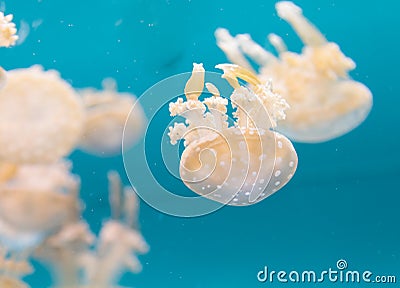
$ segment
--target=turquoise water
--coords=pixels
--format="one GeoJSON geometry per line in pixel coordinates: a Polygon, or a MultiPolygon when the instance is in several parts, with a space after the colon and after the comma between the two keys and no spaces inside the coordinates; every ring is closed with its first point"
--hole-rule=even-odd
{"type": "MultiPolygon", "coordinates": [[[[400,6],[396,1],[308,1],[296,1],[304,12],[325,34],[328,39],[339,43],[343,51],[357,62],[357,69],[352,72],[352,77],[368,86],[374,95],[374,107],[367,120],[359,127],[347,135],[326,143],[315,145],[294,143],[300,160],[295,178],[283,189],[259,204],[243,208],[227,207],[207,216],[185,219],[165,215],[142,203],[140,217],[142,232],[151,247],[151,252],[140,257],[144,270],[138,275],[124,275],[120,284],[129,287],[207,287],[368,287],[400,287],[396,284],[307,284],[258,283],[256,275],[266,265],[275,270],[322,270],[336,267],[336,260],[345,259],[353,270],[370,270],[379,275],[396,275],[400,282],[400,199],[399,190],[400,168],[398,114],[400,103],[398,82],[400,21],[396,12],[400,6]]],[[[103,77],[115,77],[121,91],[129,91],[139,96],[152,85],[166,77],[191,70],[192,62],[203,62],[207,70],[213,71],[215,64],[227,61],[215,44],[213,33],[217,27],[226,27],[233,33],[250,33],[258,43],[266,43],[265,36],[271,32],[283,35],[291,50],[300,51],[300,42],[288,25],[277,17],[274,10],[274,1],[199,1],[146,1],[142,0],[50,1],[13,0],[5,1],[6,13],[14,13],[17,26],[21,20],[33,26],[24,43],[11,49],[1,49],[0,54],[1,66],[8,69],[40,64],[49,69],[56,69],[77,88],[89,86],[99,87],[103,77]]],[[[71,157],[74,162],[74,172],[82,177],[82,197],[87,203],[84,215],[95,232],[99,229],[102,219],[108,216],[106,172],[111,168],[124,172],[121,156],[102,160],[76,151],[71,157]]],[[[48,287],[51,282],[50,275],[37,263],[37,273],[26,278],[33,287],[48,287]]],[[[165,172],[154,167],[153,172],[163,178],[165,172]]],[[[140,182],[141,167],[136,170],[140,182]]],[[[171,121],[166,113],[165,123],[171,121]]],[[[185,189],[182,184],[176,189],[185,189]]]]}

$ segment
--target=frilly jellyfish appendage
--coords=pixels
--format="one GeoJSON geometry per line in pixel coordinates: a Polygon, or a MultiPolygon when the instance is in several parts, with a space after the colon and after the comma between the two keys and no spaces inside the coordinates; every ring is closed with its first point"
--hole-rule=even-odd
{"type": "Polygon", "coordinates": [[[58,231],[50,236],[36,251],[36,256],[51,266],[56,272],[57,287],[93,287],[100,288],[117,287],[116,283],[120,275],[127,271],[138,272],[142,269],[137,255],[148,251],[149,247],[140,232],[138,225],[138,217],[139,203],[135,192],[132,187],[124,187],[119,175],[116,171],[111,171],[108,176],[109,180],[110,203],[112,219],[105,221],[97,238],[89,229],[89,225],[82,219],[66,224],[58,231]]]}
{"type": "Polygon", "coordinates": [[[345,56],[336,43],[328,42],[321,32],[303,16],[301,8],[288,1],[283,1],[276,4],[278,15],[292,26],[305,45],[301,54],[289,52],[282,38],[275,34],[271,34],[267,37],[278,53],[278,57],[274,56],[252,40],[248,34],[237,35],[236,37],[231,36],[227,30],[221,28],[216,31],[217,44],[224,52],[229,60],[237,64],[247,61],[244,66],[252,66],[246,59],[245,55],[254,60],[260,67],[260,79],[271,79],[274,84],[274,90],[285,98],[291,107],[287,112],[286,120],[279,122],[277,130],[291,139],[300,142],[323,142],[343,135],[360,125],[366,118],[372,106],[372,94],[366,86],[350,78],[348,73],[356,67],[353,60],[345,56]]]}
{"type": "Polygon", "coordinates": [[[186,100],[180,98],[174,103],[170,103],[171,116],[181,116],[185,118],[188,125],[181,123],[175,123],[169,134],[172,144],[176,144],[178,140],[184,139],[185,148],[180,161],[180,176],[186,186],[199,195],[224,204],[239,206],[252,205],[264,199],[282,188],[294,175],[297,165],[297,155],[290,141],[282,135],[272,130],[277,122],[285,118],[285,111],[288,107],[286,101],[272,91],[270,83],[264,83],[260,80],[250,71],[236,65],[225,64],[216,66],[224,71],[223,77],[227,80],[234,89],[230,98],[236,120],[233,126],[228,124],[228,99],[222,97],[217,87],[210,83],[204,84],[204,69],[202,64],[194,64],[192,75],[185,88],[186,100]],[[212,96],[203,100],[198,99],[203,91],[204,85],[212,96]],[[239,84],[239,79],[246,81],[250,86],[244,87],[239,84]]]}
{"type": "Polygon", "coordinates": [[[17,69],[8,71],[6,84],[0,91],[0,161],[10,163],[38,164],[51,163],[69,154],[74,148],[81,135],[84,118],[84,111],[82,101],[69,84],[60,78],[58,72],[52,70],[44,71],[40,65],[25,69],[17,69]]]}
{"type": "Polygon", "coordinates": [[[16,41],[18,40],[18,36],[16,35],[17,31],[15,24],[12,22],[13,18],[13,14],[6,15],[5,16],[3,12],[0,12],[0,47],[9,47],[15,45],[16,41]]]}
{"type": "Polygon", "coordinates": [[[134,96],[128,93],[118,93],[116,90],[116,85],[113,79],[105,79],[103,82],[103,90],[99,91],[92,89],[86,89],[79,91],[83,99],[86,111],[86,119],[83,134],[79,144],[80,149],[88,153],[100,156],[110,156],[120,154],[122,150],[121,146],[124,130],[125,121],[129,122],[125,124],[131,129],[125,129],[124,144],[129,146],[134,145],[143,135],[146,118],[143,110],[134,96]],[[134,117],[128,117],[129,113],[133,113],[134,117]]]}
{"type": "Polygon", "coordinates": [[[33,267],[25,259],[21,259],[20,255],[16,254],[10,253],[1,248],[0,249],[0,287],[5,288],[29,288],[29,286],[20,279],[25,276],[33,272],[33,267]]]}

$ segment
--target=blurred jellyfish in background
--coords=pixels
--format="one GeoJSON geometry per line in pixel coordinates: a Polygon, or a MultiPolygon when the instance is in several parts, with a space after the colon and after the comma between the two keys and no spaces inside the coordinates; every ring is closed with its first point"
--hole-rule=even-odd
{"type": "Polygon", "coordinates": [[[134,145],[143,134],[145,126],[146,120],[144,112],[140,105],[136,100],[135,96],[128,93],[118,93],[115,80],[109,78],[103,81],[103,90],[99,91],[91,88],[79,90],[85,109],[86,117],[82,136],[79,143],[79,148],[90,154],[94,154],[98,156],[113,156],[121,153],[122,149],[122,141],[125,123],[130,129],[125,130],[124,140],[124,144],[130,146],[134,145]],[[128,117],[129,113],[133,113],[134,117],[128,117]]]}
{"type": "Polygon", "coordinates": [[[180,98],[174,103],[170,103],[169,109],[172,116],[180,116],[186,119],[186,123],[176,123],[170,129],[169,135],[172,144],[176,144],[178,140],[183,139],[185,147],[180,162],[180,176],[186,186],[199,195],[221,203],[236,206],[242,206],[251,205],[263,200],[285,186],[294,175],[297,165],[297,154],[291,142],[284,136],[273,130],[276,126],[278,121],[285,119],[285,111],[289,107],[285,100],[278,94],[274,93],[269,82],[264,82],[251,72],[239,66],[230,64],[223,64],[215,66],[224,71],[223,76],[234,89],[230,99],[232,106],[235,110],[234,116],[235,120],[234,125],[228,125],[228,99],[222,97],[217,87],[210,83],[204,84],[205,72],[202,64],[194,64],[192,75],[186,84],[185,91],[186,100],[180,98]],[[211,97],[202,100],[198,99],[202,93],[205,85],[211,97]],[[239,84],[239,78],[249,83],[247,88],[239,84]]]}
{"type": "Polygon", "coordinates": [[[40,66],[34,66],[30,68],[11,70],[7,72],[7,81],[5,85],[0,91],[0,161],[11,163],[51,163],[69,154],[75,147],[81,136],[85,116],[82,101],[69,84],[60,77],[59,73],[53,70],[46,71],[40,66]]]}
{"type": "Polygon", "coordinates": [[[32,249],[42,242],[46,236],[50,235],[54,231],[61,228],[65,223],[76,221],[77,213],[80,209],[78,196],[79,182],[77,178],[70,173],[70,163],[66,161],[48,165],[24,165],[16,166],[4,164],[1,165],[0,200],[0,247],[7,247],[8,251],[20,252],[32,249]]]}
{"type": "MultiPolygon", "coordinates": [[[[6,71],[0,67],[0,287],[25,288],[29,287],[21,278],[35,270],[29,263],[31,258],[36,258],[48,264],[55,276],[56,282],[54,287],[89,287],[103,288],[116,287],[119,277],[125,271],[139,272],[141,267],[136,255],[147,251],[148,247],[140,232],[137,224],[138,202],[135,191],[130,187],[123,187],[118,172],[110,172],[109,177],[110,186],[109,191],[112,210],[112,219],[105,222],[98,237],[91,233],[81,214],[84,206],[79,197],[80,181],[79,177],[71,172],[72,162],[65,158],[81,143],[82,147],[95,154],[106,155],[118,153],[122,142],[122,131],[127,117],[135,101],[131,94],[118,94],[110,81],[106,83],[104,92],[86,90],[78,93],[54,70],[45,71],[40,65],[28,68],[6,71]]],[[[18,38],[11,16],[5,16],[0,12],[0,46],[12,46],[18,38]]],[[[131,125],[137,128],[132,135],[128,135],[131,145],[141,135],[145,121],[144,114],[139,105],[135,105],[134,111],[138,117],[131,125]]]]}
{"type": "Polygon", "coordinates": [[[34,66],[27,69],[17,69],[6,72],[1,69],[0,74],[7,78],[0,92],[0,160],[15,163],[49,163],[67,155],[78,146],[83,150],[99,156],[108,156],[120,154],[124,126],[131,109],[135,116],[129,118],[130,135],[125,135],[126,143],[133,146],[143,133],[146,121],[144,112],[132,94],[117,92],[113,80],[104,81],[104,90],[85,89],[77,92],[53,70],[46,71],[40,66],[34,66]]]}
{"type": "Polygon", "coordinates": [[[8,252],[0,246],[0,273],[1,271],[0,280],[0,287],[9,288],[30,288],[23,281],[19,280],[26,275],[32,273],[33,268],[25,259],[21,259],[21,255],[14,255],[10,256],[8,252]]]}
{"type": "Polygon", "coordinates": [[[117,172],[111,171],[108,176],[109,182],[109,196],[112,213],[112,219],[105,222],[97,238],[90,231],[87,223],[83,220],[78,220],[65,226],[46,240],[35,252],[36,257],[48,264],[56,276],[57,280],[57,287],[87,287],[106,288],[115,287],[120,275],[127,271],[138,272],[142,269],[136,255],[147,252],[149,247],[140,233],[137,223],[139,205],[136,193],[131,187],[123,187],[120,177],[117,172]]]}
{"type": "Polygon", "coordinates": [[[351,79],[347,73],[355,68],[355,63],[341,52],[340,48],[336,43],[328,42],[318,29],[303,16],[301,8],[288,1],[283,1],[276,4],[277,14],[293,27],[305,45],[301,54],[287,51],[286,45],[278,35],[270,34],[268,39],[278,52],[278,58],[253,41],[248,34],[240,34],[235,37],[231,36],[227,30],[221,28],[216,30],[215,34],[218,46],[223,50],[229,60],[254,72],[251,63],[245,58],[248,57],[260,66],[259,77],[264,80],[271,79],[274,85],[274,90],[285,98],[291,107],[286,113],[288,118],[278,124],[277,130],[297,142],[321,142],[330,140],[345,134],[359,125],[364,121],[372,107],[372,95],[370,91],[365,85],[351,79]]]}

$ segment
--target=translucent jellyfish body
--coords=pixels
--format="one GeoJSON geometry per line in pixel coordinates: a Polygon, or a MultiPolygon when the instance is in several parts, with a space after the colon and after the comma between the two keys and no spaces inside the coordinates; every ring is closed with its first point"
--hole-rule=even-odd
{"type": "Polygon", "coordinates": [[[6,82],[6,71],[2,68],[0,66],[0,89],[2,89],[2,86],[3,88],[6,82]]]}
{"type": "Polygon", "coordinates": [[[122,138],[124,137],[124,144],[128,145],[132,145],[142,136],[146,120],[144,113],[140,105],[136,103],[136,98],[132,95],[128,93],[117,93],[114,80],[107,79],[103,82],[104,90],[100,91],[92,89],[85,89],[80,91],[86,108],[86,121],[84,127],[84,131],[79,145],[81,149],[89,153],[101,156],[110,156],[121,153],[122,147],[122,138]],[[126,129],[123,136],[125,123],[131,129],[126,129]],[[135,116],[127,118],[130,112],[135,116]]]}
{"type": "Polygon", "coordinates": [[[17,31],[15,24],[12,22],[13,18],[13,15],[6,15],[5,16],[3,12],[0,12],[0,47],[8,47],[14,45],[18,39],[18,36],[16,35],[17,31]]]}
{"type": "Polygon", "coordinates": [[[138,219],[139,203],[136,194],[132,187],[124,187],[119,175],[113,170],[109,174],[109,196],[112,219],[104,222],[97,238],[90,231],[86,222],[82,219],[64,226],[58,231],[49,237],[36,251],[37,256],[55,270],[57,287],[103,288],[118,287],[116,283],[121,275],[126,271],[139,272],[142,267],[136,255],[148,252],[148,246],[138,228],[138,219]]]}
{"type": "Polygon", "coordinates": [[[305,46],[301,54],[287,51],[286,45],[280,37],[274,34],[269,34],[269,40],[280,55],[276,57],[253,41],[248,34],[243,34],[232,37],[226,29],[218,29],[215,33],[218,45],[232,62],[252,70],[251,64],[247,60],[245,55],[261,66],[259,77],[263,79],[271,79],[274,84],[274,90],[285,98],[291,107],[288,111],[285,121],[279,122],[277,130],[295,141],[304,142],[323,142],[345,134],[356,127],[365,120],[372,106],[372,95],[369,89],[364,85],[351,79],[347,73],[355,67],[355,63],[343,54],[336,43],[328,42],[318,29],[307,20],[302,14],[302,10],[290,1],[283,1],[276,4],[278,15],[283,19],[290,23],[302,40],[305,46]]]}
{"type": "Polygon", "coordinates": [[[288,107],[287,102],[277,94],[273,92],[269,83],[264,83],[249,71],[235,65],[226,64],[216,66],[224,71],[223,77],[232,85],[234,91],[230,97],[231,105],[236,109],[234,125],[228,125],[228,99],[221,97],[218,89],[211,82],[205,85],[212,96],[203,100],[198,99],[204,88],[204,70],[202,64],[194,64],[194,69],[185,89],[186,100],[179,98],[177,102],[170,104],[171,116],[181,116],[186,118],[186,124],[176,123],[170,129],[169,135],[172,144],[176,144],[179,139],[184,139],[185,148],[180,161],[180,175],[185,185],[198,194],[215,201],[229,205],[242,206],[254,204],[264,199],[282,188],[294,175],[297,165],[297,155],[290,141],[285,137],[277,132],[273,131],[277,121],[285,119],[285,111],[288,107]],[[249,85],[245,87],[240,85],[238,79],[245,80],[249,85]]]}
{"type": "Polygon", "coordinates": [[[29,288],[20,278],[29,274],[33,271],[33,267],[25,260],[20,259],[19,255],[11,255],[6,251],[0,248],[0,287],[5,288],[29,288]]]}
{"type": "Polygon", "coordinates": [[[25,69],[16,69],[7,72],[7,80],[5,85],[0,91],[0,161],[12,163],[48,163],[53,162],[70,153],[80,138],[84,119],[84,111],[82,101],[69,84],[60,78],[59,74],[55,71],[44,71],[40,65],[25,69]]]}
{"type": "Polygon", "coordinates": [[[49,165],[30,165],[14,166],[5,164],[1,165],[0,194],[0,243],[11,249],[25,248],[39,241],[51,231],[60,227],[66,223],[75,220],[75,216],[79,208],[78,193],[79,181],[69,172],[70,166],[68,162],[62,162],[49,165]],[[11,241],[7,241],[7,239],[15,239],[11,241]]]}

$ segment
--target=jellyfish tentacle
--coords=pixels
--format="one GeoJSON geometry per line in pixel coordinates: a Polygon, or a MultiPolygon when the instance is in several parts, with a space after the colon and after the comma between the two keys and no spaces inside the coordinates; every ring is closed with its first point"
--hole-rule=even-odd
{"type": "Polygon", "coordinates": [[[122,194],[121,196],[122,187],[122,183],[119,174],[115,171],[109,171],[107,175],[109,185],[108,190],[109,188],[109,200],[111,211],[112,219],[118,220],[121,216],[122,194]]]}
{"type": "Polygon", "coordinates": [[[214,120],[210,122],[214,124],[214,128],[220,131],[228,128],[227,116],[226,114],[227,110],[228,100],[220,96],[220,93],[217,87],[211,83],[206,83],[206,88],[213,96],[205,99],[204,102],[208,108],[214,120]]]}
{"type": "Polygon", "coordinates": [[[276,4],[276,9],[279,16],[281,18],[288,22],[296,32],[304,44],[308,46],[319,46],[327,43],[326,39],[316,26],[315,26],[302,14],[302,9],[290,1],[281,1],[276,4]]]}
{"type": "Polygon", "coordinates": [[[205,69],[204,71],[203,65],[202,63],[198,64],[197,63],[193,63],[193,70],[190,78],[187,82],[184,91],[185,95],[188,100],[198,100],[198,97],[202,94],[204,87],[205,69]]]}
{"type": "Polygon", "coordinates": [[[269,81],[265,84],[254,74],[250,71],[236,65],[228,64],[220,64],[215,67],[224,70],[224,74],[230,75],[225,77],[235,77],[243,80],[250,84],[251,90],[239,85],[239,87],[233,87],[235,90],[231,97],[237,110],[235,115],[238,119],[238,126],[244,128],[255,127],[251,122],[256,123],[261,128],[267,129],[276,127],[276,122],[285,119],[286,115],[284,111],[290,107],[285,100],[278,94],[277,94],[272,91],[272,85],[269,81]],[[270,120],[267,122],[264,120],[266,119],[270,120]]]}
{"type": "Polygon", "coordinates": [[[243,54],[241,50],[240,45],[237,39],[232,36],[227,29],[223,28],[218,28],[215,32],[215,36],[217,41],[217,45],[225,54],[229,61],[247,69],[255,73],[254,69],[250,63],[243,54]]]}
{"type": "Polygon", "coordinates": [[[270,33],[268,36],[268,40],[274,48],[278,53],[279,54],[281,54],[288,51],[287,47],[283,39],[278,35],[274,33],[270,33]]]}
{"type": "Polygon", "coordinates": [[[238,34],[236,37],[237,41],[239,44],[241,49],[244,53],[247,56],[251,59],[255,61],[259,66],[266,66],[273,62],[277,61],[277,59],[273,54],[266,50],[254,41],[249,34],[238,34]]]}
{"type": "Polygon", "coordinates": [[[124,213],[126,225],[131,228],[137,230],[138,226],[139,201],[136,189],[133,187],[126,186],[123,190],[124,200],[124,213]]]}
{"type": "MultiPolygon", "coordinates": [[[[219,69],[223,70],[224,74],[222,77],[224,78],[229,77],[230,79],[233,75],[233,77],[241,79],[252,85],[256,86],[262,84],[262,83],[256,75],[256,74],[249,70],[240,66],[233,64],[219,64],[215,66],[218,70],[219,69]]],[[[232,87],[235,88],[237,87],[232,87]]]]}
{"type": "Polygon", "coordinates": [[[115,92],[118,88],[116,80],[113,78],[105,78],[101,83],[103,90],[115,92]]]}

